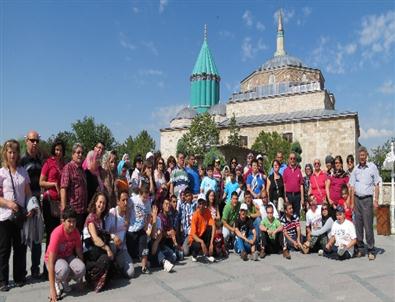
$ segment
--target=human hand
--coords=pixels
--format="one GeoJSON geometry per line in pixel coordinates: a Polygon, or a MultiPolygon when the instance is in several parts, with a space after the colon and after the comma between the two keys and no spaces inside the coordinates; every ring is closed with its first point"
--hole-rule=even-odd
{"type": "Polygon", "coordinates": [[[9,208],[15,212],[18,212],[19,208],[18,204],[14,201],[8,201],[8,208],[9,208]]]}
{"type": "Polygon", "coordinates": [[[376,199],[374,199],[373,204],[374,208],[377,209],[379,207],[378,200],[376,199]]]}
{"type": "Polygon", "coordinates": [[[114,243],[117,248],[119,248],[122,244],[122,240],[116,235],[115,234],[113,241],[114,239],[114,243]]]}
{"type": "Polygon", "coordinates": [[[54,286],[50,286],[49,298],[50,302],[55,302],[57,301],[57,297],[55,288],[54,286]]]}
{"type": "Polygon", "coordinates": [[[33,216],[34,214],[34,210],[32,210],[30,211],[26,214],[27,219],[28,218],[29,218],[33,216]]]}

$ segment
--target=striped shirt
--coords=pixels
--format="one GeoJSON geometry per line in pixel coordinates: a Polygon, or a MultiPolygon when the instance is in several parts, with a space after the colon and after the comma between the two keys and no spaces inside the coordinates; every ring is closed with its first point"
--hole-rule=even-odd
{"type": "Polygon", "coordinates": [[[300,226],[299,219],[294,213],[290,219],[287,218],[285,214],[281,217],[280,222],[281,222],[283,226],[285,231],[287,231],[288,235],[294,240],[298,239],[297,238],[297,228],[301,227],[300,226]]]}

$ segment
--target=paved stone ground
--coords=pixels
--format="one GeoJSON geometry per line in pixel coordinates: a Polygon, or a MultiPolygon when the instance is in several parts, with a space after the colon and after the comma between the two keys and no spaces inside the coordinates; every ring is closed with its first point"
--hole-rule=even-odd
{"type": "MultiPolygon", "coordinates": [[[[388,237],[376,236],[376,244],[380,252],[375,261],[369,261],[366,257],[353,259],[341,262],[320,257],[316,254],[308,255],[303,255],[299,253],[292,253],[292,260],[286,260],[280,255],[271,255],[257,262],[243,262],[237,255],[233,254],[226,260],[212,264],[192,263],[189,259],[176,266],[175,272],[169,274],[160,270],[150,275],[141,275],[129,281],[119,279],[113,280],[110,289],[98,294],[86,291],[80,292],[73,292],[68,296],[64,297],[62,301],[126,301],[130,302],[137,301],[179,301],[183,302],[194,301],[273,301],[373,301],[395,301],[395,236],[388,237]]],[[[48,301],[48,282],[33,283],[20,288],[13,288],[7,293],[0,293],[0,302],[25,301],[48,301]]]]}

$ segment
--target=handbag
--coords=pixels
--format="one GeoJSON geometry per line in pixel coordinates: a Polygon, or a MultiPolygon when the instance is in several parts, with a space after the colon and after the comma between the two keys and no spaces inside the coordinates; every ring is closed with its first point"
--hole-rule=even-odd
{"type": "Polygon", "coordinates": [[[60,218],[61,214],[60,205],[60,201],[58,200],[52,200],[49,193],[45,195],[47,195],[47,201],[49,202],[50,208],[50,212],[51,216],[56,218],[60,218]]]}
{"type": "MultiPolygon", "coordinates": [[[[21,229],[23,227],[24,223],[27,219],[26,217],[27,213],[26,209],[26,205],[25,203],[25,207],[21,207],[18,203],[17,205],[18,207],[18,211],[14,212],[12,212],[12,214],[9,218],[10,221],[14,223],[17,227],[21,229]]],[[[15,200],[16,200],[16,192],[14,183],[13,178],[9,167],[9,174],[10,176],[13,189],[13,192],[15,200]]]]}

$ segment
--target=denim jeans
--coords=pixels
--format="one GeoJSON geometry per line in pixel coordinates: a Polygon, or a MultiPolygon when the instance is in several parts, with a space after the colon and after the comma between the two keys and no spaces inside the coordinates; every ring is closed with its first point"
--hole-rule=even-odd
{"type": "MultiPolygon", "coordinates": [[[[240,238],[236,236],[235,251],[236,253],[240,253],[244,251],[247,253],[250,253],[251,251],[251,245],[247,242],[240,238]]],[[[247,237],[248,240],[252,240],[253,238],[253,234],[254,233],[250,232],[247,237]]]]}

